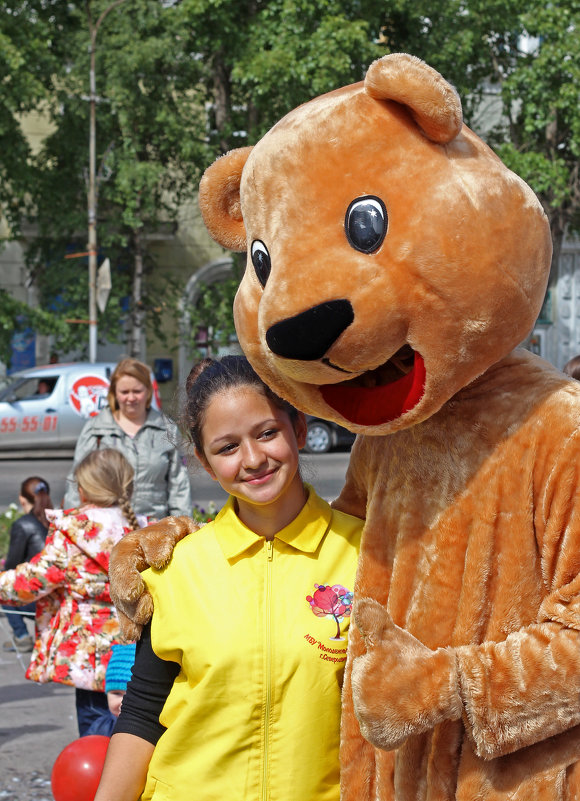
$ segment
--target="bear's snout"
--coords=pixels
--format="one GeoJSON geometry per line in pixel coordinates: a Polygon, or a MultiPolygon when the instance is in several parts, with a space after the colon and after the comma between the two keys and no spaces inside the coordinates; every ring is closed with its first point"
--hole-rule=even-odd
{"type": "Polygon", "coordinates": [[[351,303],[345,299],[338,299],[319,304],[297,315],[280,321],[271,326],[266,333],[266,341],[271,351],[278,356],[289,359],[308,361],[320,360],[342,333],[354,321],[354,312],[351,303]]]}

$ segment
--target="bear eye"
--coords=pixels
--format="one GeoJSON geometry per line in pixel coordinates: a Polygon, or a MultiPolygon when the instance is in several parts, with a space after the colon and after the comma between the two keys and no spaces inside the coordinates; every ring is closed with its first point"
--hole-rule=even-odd
{"type": "Polygon", "coordinates": [[[374,196],[358,197],[350,203],[345,216],[345,230],[347,238],[352,247],[364,253],[372,253],[380,247],[386,234],[388,217],[386,209],[381,199],[374,196]]]}
{"type": "Polygon", "coordinates": [[[265,287],[267,281],[271,271],[271,259],[267,248],[261,240],[256,240],[252,243],[251,250],[251,258],[258,279],[261,285],[265,287]]]}

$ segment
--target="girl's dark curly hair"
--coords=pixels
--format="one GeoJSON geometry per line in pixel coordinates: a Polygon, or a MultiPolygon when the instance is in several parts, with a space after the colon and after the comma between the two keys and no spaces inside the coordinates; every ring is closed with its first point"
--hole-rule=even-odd
{"type": "Polygon", "coordinates": [[[261,379],[244,356],[230,355],[217,359],[205,358],[193,366],[186,381],[186,400],[182,420],[183,428],[187,430],[192,443],[198,451],[203,452],[202,433],[205,413],[211,399],[216,393],[244,386],[254,387],[263,394],[279,408],[285,410],[293,422],[297,419],[298,413],[296,409],[273,392],[261,379]]]}

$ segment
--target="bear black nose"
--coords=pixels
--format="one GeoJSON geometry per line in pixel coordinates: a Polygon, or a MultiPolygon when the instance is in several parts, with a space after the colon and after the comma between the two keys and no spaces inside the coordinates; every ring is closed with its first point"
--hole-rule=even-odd
{"type": "Polygon", "coordinates": [[[348,300],[341,299],[326,302],[316,306],[293,317],[280,321],[269,328],[266,334],[266,342],[273,353],[284,358],[308,361],[321,359],[339,336],[355,320],[352,305],[348,300]]]}

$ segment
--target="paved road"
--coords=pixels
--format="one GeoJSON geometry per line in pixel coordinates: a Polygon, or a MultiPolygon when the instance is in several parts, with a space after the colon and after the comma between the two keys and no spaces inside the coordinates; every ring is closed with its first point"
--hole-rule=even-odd
{"type": "MultiPolygon", "coordinates": [[[[51,771],[55,760],[64,747],[78,737],[75,711],[74,688],[54,683],[43,685],[28,681],[23,677],[29,656],[0,651],[0,801],[52,801],[53,797],[50,786],[51,771]]],[[[5,618],[0,618],[0,643],[8,639],[8,626],[5,618]]]]}
{"type": "MultiPolygon", "coordinates": [[[[45,478],[49,483],[51,490],[51,496],[56,508],[61,507],[66,485],[66,477],[70,470],[72,463],[70,458],[63,459],[53,458],[51,459],[26,459],[0,460],[0,512],[6,509],[10,503],[18,501],[18,493],[21,482],[31,476],[35,475],[45,478]]],[[[195,502],[200,506],[206,506],[212,501],[221,506],[226,496],[217,483],[213,481],[202,469],[192,465],[190,473],[195,502]]]]}
{"type": "MultiPolygon", "coordinates": [[[[49,482],[53,501],[57,507],[61,506],[65,488],[65,479],[71,465],[71,459],[26,459],[0,460],[0,512],[4,511],[11,502],[17,502],[19,488],[22,481],[32,475],[39,475],[49,482]]],[[[336,497],[343,483],[350,452],[340,451],[318,456],[303,454],[301,458],[301,468],[304,479],[313,485],[324,498],[331,500],[336,497]]],[[[190,472],[194,502],[205,509],[211,501],[221,508],[226,496],[217,483],[210,478],[201,467],[195,465],[190,468],[190,472]]]]}

